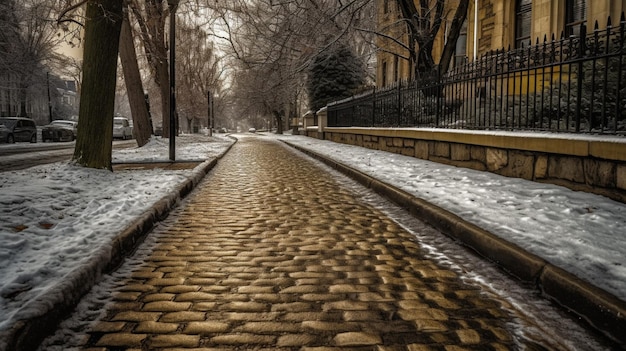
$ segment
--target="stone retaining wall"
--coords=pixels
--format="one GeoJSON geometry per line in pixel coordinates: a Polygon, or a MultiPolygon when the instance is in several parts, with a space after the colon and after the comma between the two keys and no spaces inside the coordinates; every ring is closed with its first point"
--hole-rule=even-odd
{"type": "Polygon", "coordinates": [[[455,130],[367,128],[323,128],[323,131],[311,128],[306,130],[306,134],[310,137],[391,152],[436,162],[483,171],[487,171],[506,176],[561,185],[579,191],[584,191],[603,195],[622,202],[626,202],[626,138],[555,134],[459,131],[455,130]]]}

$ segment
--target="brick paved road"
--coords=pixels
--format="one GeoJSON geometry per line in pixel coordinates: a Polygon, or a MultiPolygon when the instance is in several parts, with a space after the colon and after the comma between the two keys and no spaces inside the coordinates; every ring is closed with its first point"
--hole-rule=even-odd
{"type": "Polygon", "coordinates": [[[93,350],[149,350],[195,348],[206,350],[427,350],[508,350],[516,347],[506,325],[509,320],[496,301],[485,298],[477,288],[464,284],[456,274],[425,258],[414,238],[380,212],[359,201],[351,191],[340,188],[324,170],[273,141],[260,138],[242,138],[198,187],[179,214],[176,224],[159,231],[154,251],[117,292],[103,319],[92,326],[87,347],[93,350]]]}

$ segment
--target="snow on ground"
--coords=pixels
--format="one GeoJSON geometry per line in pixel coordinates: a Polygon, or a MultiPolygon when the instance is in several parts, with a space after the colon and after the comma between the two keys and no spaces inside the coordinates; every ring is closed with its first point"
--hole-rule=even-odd
{"type": "Polygon", "coordinates": [[[280,138],[345,164],[449,211],[470,222],[490,232],[531,252],[626,301],[626,204],[598,195],[573,191],[564,187],[501,176],[495,174],[441,164],[396,154],[299,136],[282,136],[280,138]]]}
{"type": "MultiPolygon", "coordinates": [[[[623,236],[626,225],[626,205],[600,196],[572,191],[562,187],[503,177],[498,175],[449,166],[398,155],[298,136],[277,137],[340,161],[452,212],[522,247],[626,300],[626,241],[623,236]]],[[[0,316],[0,332],[24,315],[27,305],[36,299],[46,299],[46,292],[132,222],[134,218],[183,181],[191,171],[138,170],[113,172],[80,168],[63,162],[17,171],[0,173],[0,316]]],[[[177,160],[200,160],[216,157],[233,142],[224,137],[182,136],[177,139],[177,160]]],[[[168,161],[168,140],[156,138],[144,147],[114,151],[113,158],[114,163],[168,161]]]]}
{"type": "MultiPolygon", "coordinates": [[[[29,303],[54,297],[49,291],[76,267],[98,252],[101,247],[105,246],[138,216],[187,179],[192,170],[167,171],[160,169],[110,172],[106,170],[87,169],[73,165],[68,162],[60,162],[17,171],[0,173],[0,317],[0,331],[10,327],[15,321],[37,311],[29,310],[29,303]]],[[[194,160],[201,161],[216,157],[229,147],[233,141],[227,137],[183,136],[177,138],[176,159],[181,160],[194,160]]],[[[143,147],[113,151],[114,163],[131,162],[162,161],[167,162],[169,155],[169,141],[155,138],[143,147]]]]}

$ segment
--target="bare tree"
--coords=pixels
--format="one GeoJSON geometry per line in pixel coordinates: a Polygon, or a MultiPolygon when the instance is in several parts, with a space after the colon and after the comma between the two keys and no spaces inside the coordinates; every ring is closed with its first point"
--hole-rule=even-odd
{"type": "Polygon", "coordinates": [[[148,109],[145,99],[143,85],[141,77],[135,49],[135,44],[132,31],[127,14],[125,14],[121,29],[119,54],[123,70],[126,88],[133,121],[133,134],[139,146],[142,146],[148,143],[153,131],[148,109]]]}
{"type": "Polygon", "coordinates": [[[207,32],[200,26],[194,23],[193,18],[183,17],[178,26],[177,41],[177,69],[178,73],[176,86],[179,92],[177,99],[177,107],[179,114],[185,118],[188,132],[193,132],[193,126],[200,126],[202,120],[208,119],[207,112],[209,108],[207,94],[216,95],[221,93],[222,87],[221,83],[224,78],[224,72],[221,61],[207,32]]]}
{"type": "Polygon", "coordinates": [[[455,52],[456,44],[467,16],[469,1],[463,0],[422,0],[418,1],[410,0],[396,0],[401,14],[401,21],[406,27],[408,35],[408,43],[406,47],[410,61],[415,71],[415,76],[424,79],[438,80],[448,69],[455,52]],[[434,44],[438,37],[443,38],[444,46],[437,64],[433,52],[434,44]],[[446,20],[450,22],[449,28],[444,25],[446,20]]]}
{"type": "Polygon", "coordinates": [[[145,52],[145,56],[151,71],[153,79],[159,89],[161,107],[160,111],[164,138],[169,136],[169,114],[170,110],[169,93],[169,75],[168,46],[166,38],[166,25],[170,12],[167,2],[162,0],[129,0],[129,7],[136,25],[139,30],[139,35],[145,52]]]}
{"type": "Polygon", "coordinates": [[[255,111],[272,116],[279,133],[282,130],[288,110],[293,110],[303,99],[294,95],[293,91],[301,91],[303,81],[309,65],[318,53],[327,49],[340,39],[355,34],[353,28],[361,18],[360,14],[371,5],[371,1],[361,0],[343,1],[317,0],[299,0],[289,1],[261,0],[253,2],[240,0],[229,2],[227,6],[220,9],[224,27],[224,34],[216,34],[229,44],[226,49],[237,63],[235,67],[238,72],[247,71],[234,76],[235,82],[233,91],[244,111],[255,111]]]}
{"type": "Polygon", "coordinates": [[[16,113],[23,116],[27,116],[27,106],[31,99],[32,93],[38,91],[45,91],[47,71],[52,67],[58,64],[63,58],[54,51],[54,47],[62,40],[57,33],[56,18],[60,4],[58,0],[43,1],[27,0],[23,1],[7,0],[0,3],[0,68],[1,80],[14,82],[9,85],[5,84],[4,89],[9,91],[9,95],[17,102],[18,106],[16,113]]]}
{"type": "Polygon", "coordinates": [[[119,39],[123,18],[122,8],[124,0],[88,0],[86,14],[83,71],[83,76],[79,117],[79,127],[73,159],[76,163],[86,167],[111,170],[112,133],[119,39]]]}

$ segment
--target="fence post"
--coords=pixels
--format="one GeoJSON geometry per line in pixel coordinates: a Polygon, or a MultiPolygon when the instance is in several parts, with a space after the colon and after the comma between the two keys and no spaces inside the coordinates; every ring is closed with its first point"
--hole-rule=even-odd
{"type": "Polygon", "coordinates": [[[578,66],[577,97],[576,120],[576,133],[580,132],[581,118],[582,96],[583,89],[584,71],[584,64],[582,58],[584,57],[586,50],[586,24],[582,22],[580,29],[579,49],[578,66]]]}
{"type": "Polygon", "coordinates": [[[626,17],[623,11],[620,18],[619,43],[619,63],[617,73],[618,74],[616,95],[617,95],[615,107],[615,115],[614,128],[613,132],[617,134],[618,126],[618,122],[620,118],[621,107],[621,103],[622,75],[623,64],[624,50],[624,33],[626,26],[626,17]]]}
{"type": "Polygon", "coordinates": [[[371,125],[372,127],[375,126],[376,114],[376,93],[377,89],[375,86],[372,93],[372,110],[371,125]]]}
{"type": "Polygon", "coordinates": [[[402,80],[397,81],[397,101],[396,126],[400,126],[401,117],[402,99],[401,93],[402,89],[402,80]]]}

